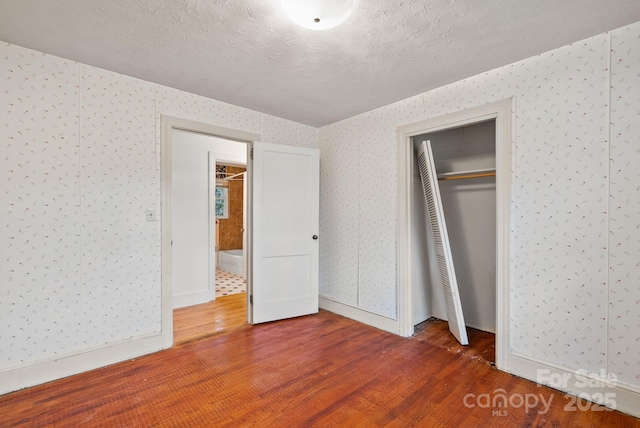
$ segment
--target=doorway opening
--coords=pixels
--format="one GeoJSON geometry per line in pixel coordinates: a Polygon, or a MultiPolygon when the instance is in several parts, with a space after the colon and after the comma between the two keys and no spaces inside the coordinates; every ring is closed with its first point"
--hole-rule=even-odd
{"type": "Polygon", "coordinates": [[[180,344],[245,324],[247,319],[245,306],[247,286],[245,243],[246,218],[244,208],[246,204],[246,148],[244,144],[202,134],[190,134],[185,131],[173,130],[173,137],[173,241],[173,289],[174,343],[180,344]],[[209,233],[201,233],[209,228],[209,233]]]}
{"type": "MultiPolygon", "coordinates": [[[[214,136],[227,142],[240,142],[246,156],[242,162],[246,162],[245,180],[247,184],[245,241],[247,288],[244,299],[246,322],[250,324],[262,323],[318,313],[319,221],[319,149],[261,142],[258,135],[185,120],[162,116],[162,209],[161,224],[162,246],[161,251],[162,277],[162,332],[163,348],[173,346],[173,304],[174,270],[177,264],[173,262],[176,243],[173,218],[176,205],[174,200],[172,156],[174,135],[183,130],[192,137],[214,136]]],[[[204,261],[199,267],[209,265],[209,275],[201,274],[205,279],[203,288],[213,300],[215,296],[210,278],[215,277],[215,233],[215,216],[207,216],[211,223],[207,229],[206,224],[199,229],[202,236],[204,261]]],[[[208,170],[216,171],[209,149],[209,165],[208,170]]],[[[196,266],[188,258],[184,265],[196,266]]],[[[215,193],[215,184],[208,187],[215,193]]],[[[216,176],[207,172],[209,179],[216,176]]]]}
{"type": "Polygon", "coordinates": [[[430,317],[447,318],[435,261],[423,262],[429,258],[428,225],[424,225],[424,198],[418,176],[415,145],[430,139],[434,141],[437,174],[445,175],[458,170],[495,168],[495,179],[480,178],[486,183],[441,185],[448,193],[449,218],[453,214],[449,232],[456,242],[459,264],[464,271],[465,288],[460,293],[466,292],[465,299],[473,302],[474,294],[481,295],[483,302],[477,305],[463,302],[463,312],[469,313],[472,321],[469,326],[490,332],[486,338],[481,332],[470,334],[469,342],[479,341],[487,360],[494,360],[498,369],[507,370],[509,329],[508,324],[509,264],[511,149],[511,100],[504,100],[398,128],[398,303],[399,331],[402,336],[411,336],[417,328],[447,331],[446,325],[438,324],[430,317]],[[487,260],[473,257],[469,250],[469,234],[475,251],[493,252],[487,260]],[[482,203],[483,219],[477,222],[467,219],[477,208],[477,203],[482,203]],[[495,331],[495,359],[485,353],[487,340],[491,340],[495,331]],[[475,145],[470,138],[464,139],[465,129],[468,135],[483,136],[485,141],[475,145]],[[477,244],[488,239],[492,240],[485,250],[478,250],[477,244]],[[474,288],[473,282],[482,282],[484,288],[474,288]],[[480,165],[465,167],[469,161],[480,165]]]}
{"type": "Polygon", "coordinates": [[[216,233],[216,221],[232,219],[228,225],[240,231],[240,244],[233,241],[245,255],[251,240],[251,231],[246,220],[246,213],[251,210],[246,183],[250,182],[251,166],[247,161],[251,143],[259,139],[258,135],[181,119],[163,116],[162,131],[162,213],[161,221],[162,239],[162,322],[163,345],[166,349],[174,344],[174,308],[176,312],[176,328],[183,332],[180,336],[184,341],[185,334],[210,334],[228,322],[245,324],[249,311],[247,288],[251,289],[250,275],[246,271],[246,263],[241,262],[240,277],[249,278],[244,292],[216,299],[216,269],[219,262],[216,233]],[[226,174],[217,174],[217,163],[225,169],[242,168],[242,173],[233,178],[240,178],[241,190],[229,195],[229,181],[226,174]],[[232,199],[242,207],[231,206],[232,199]]]}

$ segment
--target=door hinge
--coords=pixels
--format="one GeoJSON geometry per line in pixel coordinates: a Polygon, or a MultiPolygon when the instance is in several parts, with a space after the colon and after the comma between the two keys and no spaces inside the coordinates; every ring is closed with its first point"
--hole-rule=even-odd
{"type": "Polygon", "coordinates": [[[251,148],[250,157],[252,161],[254,158],[254,148],[251,148]]]}
{"type": "Polygon", "coordinates": [[[250,295],[249,298],[250,304],[253,304],[253,295],[250,295]]]}

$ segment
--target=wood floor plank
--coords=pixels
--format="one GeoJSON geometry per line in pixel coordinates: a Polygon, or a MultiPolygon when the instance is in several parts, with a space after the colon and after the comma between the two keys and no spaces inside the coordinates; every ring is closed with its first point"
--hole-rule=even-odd
{"type": "Polygon", "coordinates": [[[174,310],[174,343],[178,344],[234,328],[246,324],[246,293],[240,293],[231,295],[218,297],[211,302],[178,309],[174,310]]]}
{"type": "Polygon", "coordinates": [[[253,326],[245,324],[243,299],[225,301],[228,296],[215,301],[222,309],[212,305],[176,311],[176,346],[165,351],[9,394],[0,397],[0,427],[79,426],[180,427],[184,426],[331,427],[380,427],[385,426],[468,427],[487,426],[550,427],[567,426],[640,428],[639,419],[614,411],[565,412],[564,407],[568,401],[564,394],[497,370],[489,362],[495,353],[492,334],[470,330],[471,347],[460,347],[449,333],[445,323],[433,320],[419,327],[415,337],[402,338],[324,311],[314,315],[253,326]],[[540,415],[541,405],[533,409],[507,408],[504,415],[495,415],[492,408],[464,407],[465,394],[491,393],[501,387],[509,394],[534,394],[553,399],[549,412],[540,415]],[[217,318],[223,310],[235,314],[224,321],[217,318]]]}

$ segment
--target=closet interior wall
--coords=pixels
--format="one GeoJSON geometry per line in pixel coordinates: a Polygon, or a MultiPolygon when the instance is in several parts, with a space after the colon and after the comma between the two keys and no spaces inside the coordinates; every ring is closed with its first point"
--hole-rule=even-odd
{"type": "MultiPolygon", "coordinates": [[[[496,325],[496,185],[495,176],[454,180],[438,180],[466,325],[484,331],[495,333],[496,325]]],[[[415,325],[431,317],[447,320],[445,301],[433,250],[433,244],[426,212],[416,155],[414,159],[414,176],[412,182],[413,236],[412,261],[412,299],[413,321],[415,325]]],[[[458,128],[416,136],[413,140],[414,154],[421,141],[431,140],[437,174],[491,168],[495,168],[495,119],[458,128]]]]}

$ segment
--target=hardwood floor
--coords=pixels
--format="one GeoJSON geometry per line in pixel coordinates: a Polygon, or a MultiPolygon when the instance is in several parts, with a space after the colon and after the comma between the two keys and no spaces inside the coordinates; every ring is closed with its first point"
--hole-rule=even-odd
{"type": "Polygon", "coordinates": [[[564,406],[571,401],[559,392],[496,370],[482,358],[492,353],[490,336],[478,331],[483,346],[459,347],[442,322],[434,321],[421,325],[413,338],[402,338],[321,310],[317,315],[252,326],[241,323],[197,339],[188,340],[168,350],[0,397],[0,426],[8,426],[209,427],[235,426],[268,427],[374,427],[385,426],[468,427],[491,426],[514,427],[640,427],[638,419],[613,411],[565,411],[564,406]],[[500,387],[507,395],[528,394],[552,403],[547,412],[541,401],[532,408],[510,407],[496,409],[480,407],[468,394],[493,394],[500,387]]]}
{"type": "Polygon", "coordinates": [[[174,344],[179,344],[213,334],[229,330],[242,325],[246,324],[246,293],[217,297],[215,301],[203,304],[178,309],[174,310],[174,344]]]}

